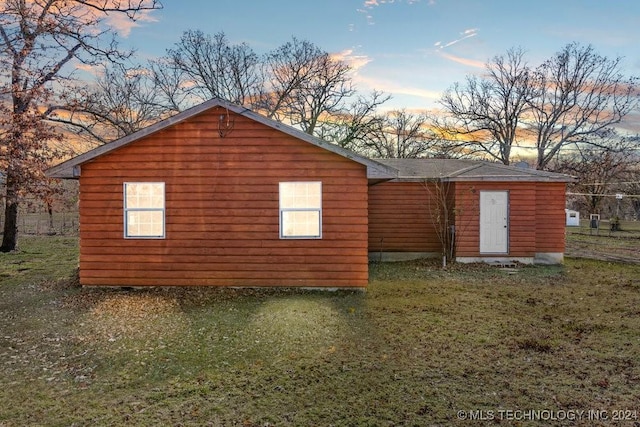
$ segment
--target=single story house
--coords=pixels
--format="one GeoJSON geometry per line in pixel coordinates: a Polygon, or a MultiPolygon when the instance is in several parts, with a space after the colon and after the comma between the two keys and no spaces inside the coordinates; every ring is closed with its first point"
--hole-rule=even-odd
{"type": "Polygon", "coordinates": [[[369,250],[372,256],[390,260],[442,255],[443,233],[449,233],[454,259],[459,262],[476,262],[563,263],[565,247],[565,199],[566,183],[573,180],[571,176],[488,162],[456,159],[380,159],[380,163],[398,170],[398,177],[369,188],[369,250]],[[440,220],[445,215],[449,216],[448,224],[440,220]]]}
{"type": "Polygon", "coordinates": [[[492,260],[505,258],[527,262],[561,262],[564,249],[564,191],[569,177],[482,162],[429,160],[371,160],[239,106],[215,98],[137,132],[97,148],[47,170],[49,177],[79,180],[80,242],[80,284],[85,285],[127,286],[168,285],[347,287],[362,288],[367,286],[369,254],[405,254],[424,257],[441,251],[429,212],[429,186],[447,182],[447,197],[456,213],[456,258],[462,261],[492,260]]]}

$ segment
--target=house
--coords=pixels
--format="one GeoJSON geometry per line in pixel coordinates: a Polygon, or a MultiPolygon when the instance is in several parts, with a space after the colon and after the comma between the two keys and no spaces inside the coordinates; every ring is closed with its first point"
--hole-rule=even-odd
{"type": "Polygon", "coordinates": [[[449,159],[386,159],[378,161],[399,171],[396,178],[371,187],[369,193],[369,251],[374,259],[409,259],[442,254],[442,233],[450,233],[455,259],[459,262],[479,262],[562,263],[565,246],[565,187],[573,178],[565,175],[481,161],[449,159]],[[443,205],[451,217],[447,231],[440,228],[443,205]]]}
{"type": "MultiPolygon", "coordinates": [[[[361,288],[367,286],[369,252],[424,254],[439,251],[424,203],[428,194],[425,185],[445,162],[379,161],[368,159],[228,102],[214,99],[125,137],[102,146],[47,170],[48,177],[80,180],[80,284],[85,285],[130,286],[166,285],[350,287],[361,288]]],[[[487,256],[537,260],[550,254],[553,261],[560,261],[564,245],[564,229],[556,225],[564,222],[564,176],[533,172],[510,176],[514,169],[470,162],[466,168],[454,167],[441,178],[456,185],[450,195],[458,206],[475,204],[484,213],[484,196],[499,200],[504,211],[490,211],[491,215],[508,214],[506,221],[507,245],[485,248],[485,234],[474,209],[459,211],[469,230],[459,228],[457,255],[460,260],[480,260],[487,256]]]]}

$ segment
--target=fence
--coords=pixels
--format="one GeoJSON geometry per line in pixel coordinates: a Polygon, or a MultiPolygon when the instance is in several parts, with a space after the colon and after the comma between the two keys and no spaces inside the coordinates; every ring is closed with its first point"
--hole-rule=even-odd
{"type": "Polygon", "coordinates": [[[71,235],[77,235],[79,226],[78,215],[77,211],[69,212],[54,212],[51,216],[46,213],[30,213],[20,212],[18,219],[18,229],[20,233],[34,235],[54,234],[71,235]]]}

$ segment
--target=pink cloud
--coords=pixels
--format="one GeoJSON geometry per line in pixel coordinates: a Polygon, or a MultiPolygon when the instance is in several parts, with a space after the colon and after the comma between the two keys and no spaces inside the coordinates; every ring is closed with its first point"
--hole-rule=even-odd
{"type": "Polygon", "coordinates": [[[457,56],[453,55],[440,51],[439,50],[439,55],[451,61],[465,65],[477,68],[485,68],[485,62],[457,56]]]}
{"type": "Polygon", "coordinates": [[[73,64],[75,69],[91,75],[96,77],[104,75],[104,68],[101,66],[85,64],[74,59],[73,64]]]}
{"type": "Polygon", "coordinates": [[[405,95],[417,97],[432,101],[439,99],[442,94],[441,92],[423,89],[414,87],[404,86],[393,80],[377,79],[359,75],[354,79],[359,88],[363,88],[379,90],[394,95],[405,95]]]}
{"type": "Polygon", "coordinates": [[[331,58],[337,61],[341,61],[347,63],[351,67],[354,72],[362,68],[372,61],[371,58],[365,55],[354,55],[352,49],[348,49],[343,51],[336,53],[331,54],[331,58]]]}
{"type": "Polygon", "coordinates": [[[143,11],[136,15],[135,21],[129,18],[126,14],[120,13],[115,13],[107,14],[106,23],[121,36],[127,38],[130,34],[132,29],[141,25],[140,22],[159,22],[156,18],[151,15],[151,11],[147,10],[143,11]]]}

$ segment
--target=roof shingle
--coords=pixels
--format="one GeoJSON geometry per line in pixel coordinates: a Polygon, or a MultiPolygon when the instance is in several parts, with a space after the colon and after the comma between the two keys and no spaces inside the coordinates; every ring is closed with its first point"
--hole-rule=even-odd
{"type": "Polygon", "coordinates": [[[484,161],[461,159],[376,159],[376,161],[398,170],[398,180],[403,181],[429,180],[464,181],[547,181],[570,182],[575,179],[568,175],[532,169],[506,165],[484,161]]]}

